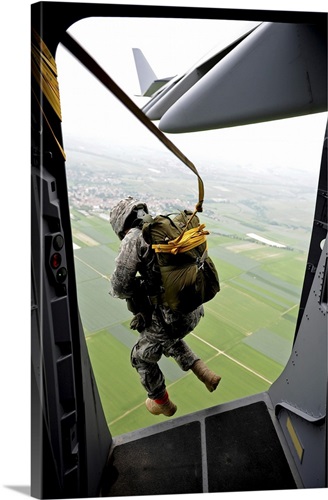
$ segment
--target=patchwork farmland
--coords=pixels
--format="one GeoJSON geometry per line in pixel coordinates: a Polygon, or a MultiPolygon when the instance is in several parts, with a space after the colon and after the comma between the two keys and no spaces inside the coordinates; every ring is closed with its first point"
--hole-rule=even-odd
{"type": "MultiPolygon", "coordinates": [[[[303,214],[302,221],[295,221],[297,211],[293,205],[285,208],[293,222],[284,218],[279,221],[277,213],[272,206],[275,196],[259,200],[263,180],[253,184],[245,178],[241,187],[233,190],[235,179],[225,177],[225,197],[230,189],[230,203],[214,200],[215,182],[208,180],[208,202],[200,218],[210,232],[208,237],[209,253],[216,265],[220,276],[221,290],[215,298],[205,305],[205,316],[195,330],[187,338],[187,343],[211,368],[223,377],[217,392],[209,393],[193,374],[182,372],[173,360],[165,357],[160,361],[172,399],[179,406],[175,417],[266,390],[281,373],[291,352],[310,234],[309,224],[303,214]],[[270,246],[260,238],[280,244],[270,246]],[[254,199],[259,199],[255,207],[254,199]]],[[[110,276],[114,268],[119,242],[108,221],[109,207],[95,206],[83,199],[83,203],[77,203],[77,193],[90,188],[96,193],[94,180],[81,175],[81,167],[76,167],[79,154],[72,152],[68,170],[68,179],[71,196],[71,219],[74,247],[79,306],[90,356],[107,421],[114,436],[157,423],[166,417],[155,417],[147,412],[144,405],[146,394],[140,384],[137,372],[130,366],[130,351],[137,338],[137,333],[128,328],[132,317],[122,300],[111,298],[108,292],[110,276]],[[78,186],[77,178],[83,178],[84,188],[78,186]]],[[[128,170],[120,169],[121,186],[114,189],[103,166],[96,163],[94,168],[88,167],[88,174],[107,179],[105,183],[112,193],[103,196],[104,203],[115,203],[115,199],[130,194],[136,196],[131,175],[125,180],[128,170]]],[[[148,202],[151,213],[170,208],[163,190],[160,195],[153,192],[157,203],[148,202]]],[[[195,189],[194,177],[187,176],[186,191],[195,189]]],[[[117,179],[119,166],[111,159],[111,172],[117,179]]],[[[312,199],[306,202],[309,222],[311,218],[312,199]]],[[[292,202],[288,191],[285,200],[279,200],[278,205],[292,202]]],[[[290,186],[286,183],[285,192],[296,188],[291,178],[290,186]]],[[[184,202],[190,209],[190,201],[187,195],[184,202]]],[[[172,192],[171,203],[178,197],[172,192]]],[[[177,174],[184,178],[184,171],[177,174]]],[[[297,189],[301,190],[298,177],[297,189]]],[[[151,183],[148,178],[147,190],[151,183]]]]}
{"type": "MultiPolygon", "coordinates": [[[[193,375],[183,373],[172,360],[164,358],[161,363],[172,398],[180,404],[177,416],[265,390],[280,374],[289,356],[293,337],[300,293],[300,285],[295,282],[297,268],[294,263],[295,253],[280,249],[279,255],[271,256],[272,248],[255,248],[243,251],[235,244],[233,248],[228,238],[223,241],[209,236],[209,251],[218,269],[221,281],[221,291],[211,302],[205,305],[205,316],[192,334],[188,336],[188,343],[222,378],[219,390],[210,395],[193,375]],[[290,277],[285,274],[287,268],[294,269],[290,277]],[[274,268],[267,264],[267,259],[275,262],[274,268]],[[258,251],[262,257],[258,261],[258,251]]],[[[110,274],[113,270],[116,253],[116,237],[108,223],[95,215],[86,216],[76,213],[72,222],[73,235],[82,231],[94,241],[99,234],[99,245],[85,246],[75,250],[76,272],[78,287],[78,299],[88,347],[107,420],[114,435],[123,433],[155,423],[154,418],[144,410],[145,394],[139,383],[138,376],[129,363],[130,351],[136,340],[136,334],[128,328],[131,315],[127,310],[124,301],[114,299],[108,294],[110,274]],[[107,240],[102,236],[107,232],[107,240]]],[[[300,258],[298,274],[302,275],[304,264],[300,258]]]]}

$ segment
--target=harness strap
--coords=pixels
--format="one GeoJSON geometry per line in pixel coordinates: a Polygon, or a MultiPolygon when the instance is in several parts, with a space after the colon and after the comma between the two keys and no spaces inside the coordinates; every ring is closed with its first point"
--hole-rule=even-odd
{"type": "Polygon", "coordinates": [[[148,298],[150,302],[153,306],[157,306],[166,303],[164,302],[165,298],[165,294],[164,293],[160,293],[162,294],[148,296],[148,298]]]}
{"type": "Polygon", "coordinates": [[[186,165],[198,178],[198,201],[195,207],[195,212],[202,212],[202,208],[204,197],[204,184],[194,164],[167,138],[163,132],[158,129],[154,124],[143,112],[109,76],[89,54],[66,32],[60,42],[109,90],[155,135],[162,143],[186,165]]]}

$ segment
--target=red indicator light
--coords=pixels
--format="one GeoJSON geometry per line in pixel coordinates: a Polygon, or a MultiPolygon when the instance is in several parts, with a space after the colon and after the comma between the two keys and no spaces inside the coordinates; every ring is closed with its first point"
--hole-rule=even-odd
{"type": "Polygon", "coordinates": [[[54,253],[51,257],[51,262],[50,260],[51,266],[54,269],[60,268],[59,267],[61,264],[62,259],[60,254],[58,253],[54,253]]]}

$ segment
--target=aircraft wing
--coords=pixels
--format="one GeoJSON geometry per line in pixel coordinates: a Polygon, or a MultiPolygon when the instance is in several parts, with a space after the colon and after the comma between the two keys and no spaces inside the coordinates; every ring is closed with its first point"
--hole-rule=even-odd
{"type": "Polygon", "coordinates": [[[147,116],[152,119],[160,119],[159,128],[167,133],[181,133],[214,129],[260,122],[327,111],[327,44],[325,26],[310,24],[266,23],[260,25],[228,50],[222,52],[222,57],[217,57],[207,72],[191,85],[184,87],[184,83],[192,74],[186,75],[168,94],[159,97],[156,104],[145,108],[147,116]]]}
{"type": "Polygon", "coordinates": [[[151,97],[150,101],[142,108],[143,112],[152,120],[159,120],[163,115],[178,99],[207,73],[211,69],[230,52],[242,42],[254,29],[262,23],[255,22],[247,22],[242,28],[238,37],[230,43],[223,47],[213,49],[207,54],[191,68],[186,72],[171,78],[167,78],[158,80],[156,75],[140,49],[132,49],[134,57],[142,95],[151,97]]]}

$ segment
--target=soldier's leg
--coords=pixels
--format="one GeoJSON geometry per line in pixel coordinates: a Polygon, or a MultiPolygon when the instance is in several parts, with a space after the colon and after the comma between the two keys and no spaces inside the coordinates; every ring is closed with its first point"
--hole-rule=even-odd
{"type": "Polygon", "coordinates": [[[168,417],[173,416],[177,409],[176,405],[170,400],[165,384],[165,379],[157,363],[162,355],[163,351],[161,344],[154,342],[149,338],[144,335],[139,340],[132,350],[131,355],[131,364],[138,371],[142,385],[147,392],[148,396],[145,402],[146,407],[151,414],[158,415],[162,414],[168,417]]]}
{"type": "Polygon", "coordinates": [[[212,392],[216,389],[221,379],[221,377],[208,368],[206,364],[196,355],[182,339],[180,339],[163,350],[165,355],[173,357],[183,371],[188,371],[190,368],[200,381],[204,383],[207,389],[212,392]]]}
{"type": "Polygon", "coordinates": [[[188,371],[196,361],[200,359],[191,349],[186,343],[183,339],[175,339],[177,340],[167,342],[163,349],[165,356],[172,357],[183,371],[188,371]]]}
{"type": "Polygon", "coordinates": [[[165,380],[163,374],[158,365],[158,362],[162,355],[163,351],[161,345],[152,343],[146,336],[141,336],[141,337],[131,350],[131,364],[137,371],[140,377],[140,380],[147,393],[149,398],[154,399],[163,397],[166,391],[165,380]]]}

